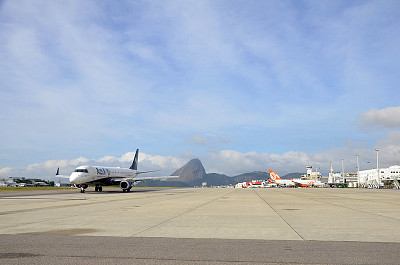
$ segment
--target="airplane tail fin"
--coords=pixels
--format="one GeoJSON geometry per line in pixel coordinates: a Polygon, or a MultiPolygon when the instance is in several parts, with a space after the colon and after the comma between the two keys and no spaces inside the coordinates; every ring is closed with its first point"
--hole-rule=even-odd
{"type": "Polygon", "coordinates": [[[135,170],[137,170],[138,162],[138,157],[139,149],[137,149],[135,155],[131,166],[130,169],[135,170]]]}
{"type": "Polygon", "coordinates": [[[280,180],[281,179],[278,174],[270,169],[269,168],[270,178],[273,180],[280,180]]]}
{"type": "Polygon", "coordinates": [[[56,173],[56,176],[60,175],[59,174],[59,166],[56,173]]]}

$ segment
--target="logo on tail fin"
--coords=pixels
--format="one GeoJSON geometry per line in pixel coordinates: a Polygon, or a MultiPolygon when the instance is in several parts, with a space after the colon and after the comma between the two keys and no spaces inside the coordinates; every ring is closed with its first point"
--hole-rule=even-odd
{"type": "Polygon", "coordinates": [[[277,180],[281,179],[276,172],[275,172],[270,169],[269,168],[270,177],[272,180],[276,180],[279,179],[277,180]]]}

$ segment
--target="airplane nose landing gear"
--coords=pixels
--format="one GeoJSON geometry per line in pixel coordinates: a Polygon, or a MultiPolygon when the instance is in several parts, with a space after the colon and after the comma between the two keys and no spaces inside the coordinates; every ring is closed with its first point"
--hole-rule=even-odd
{"type": "Polygon", "coordinates": [[[85,185],[80,185],[81,191],[80,190],[81,193],[85,193],[85,189],[89,186],[87,185],[83,184],[85,185]]]}

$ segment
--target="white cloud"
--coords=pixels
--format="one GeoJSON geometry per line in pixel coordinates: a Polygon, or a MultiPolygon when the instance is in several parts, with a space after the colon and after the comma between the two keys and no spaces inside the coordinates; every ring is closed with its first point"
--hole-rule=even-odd
{"type": "MultiPolygon", "coordinates": [[[[4,130],[0,130],[0,156],[9,158],[4,166],[13,166],[22,152],[31,163],[55,157],[66,157],[88,150],[85,156],[96,157],[99,150],[123,152],[125,139],[145,141],[155,150],[173,150],[175,155],[184,152],[188,142],[198,148],[221,148],[230,138],[229,149],[242,151],[257,150],[258,154],[225,150],[220,152],[209,150],[209,155],[201,158],[210,170],[228,174],[236,174],[256,168],[261,171],[267,164],[284,171],[300,171],[309,163],[329,164],[329,156],[352,156],[356,147],[348,146],[314,154],[287,150],[320,150],[314,146],[323,145],[332,148],[349,138],[357,139],[357,133],[351,127],[361,104],[363,109],[395,102],[393,95],[398,89],[399,36],[392,33],[398,31],[398,4],[390,1],[353,3],[341,1],[324,4],[312,2],[301,5],[279,1],[258,1],[250,3],[207,1],[190,2],[180,1],[121,3],[110,5],[95,1],[78,1],[69,3],[20,1],[2,2],[0,10],[0,117],[4,130]],[[56,146],[65,152],[58,156],[52,154],[56,146]],[[277,154],[264,153],[271,147],[277,154]],[[346,128],[346,133],[338,132],[338,128],[346,128]],[[292,149],[289,143],[300,143],[292,149]]],[[[70,172],[78,164],[130,165],[134,153],[126,153],[120,157],[106,156],[97,159],[51,160],[27,167],[27,173],[51,176],[57,165],[70,172]]],[[[369,111],[359,117],[364,127],[399,128],[400,116],[388,109],[369,111]]],[[[141,154],[143,168],[171,170],[182,162],[182,158],[141,154]]]]}
{"type": "MultiPolygon", "coordinates": [[[[219,173],[231,176],[254,171],[268,171],[268,169],[272,169],[282,175],[294,172],[305,172],[307,165],[312,165],[314,169],[318,168],[322,173],[327,174],[330,166],[330,162],[333,162],[335,170],[341,170],[341,159],[344,158],[346,171],[352,172],[356,172],[356,153],[360,154],[361,169],[368,169],[376,166],[376,153],[373,148],[367,146],[363,143],[348,141],[346,144],[340,147],[320,151],[315,153],[311,153],[295,151],[289,151],[281,154],[275,153],[268,153],[250,152],[244,153],[233,150],[209,151],[204,155],[200,156],[191,154],[186,154],[179,157],[173,156],[154,155],[146,153],[139,153],[139,171],[156,170],[160,170],[151,175],[169,175],[193,158],[198,158],[202,161],[207,173],[219,173]]],[[[135,154],[134,152],[126,152],[119,157],[111,156],[106,156],[96,159],[81,157],[69,160],[50,160],[29,165],[26,169],[6,168],[0,169],[0,174],[18,177],[27,177],[31,178],[36,177],[47,179],[53,179],[58,166],[62,175],[68,175],[78,166],[88,164],[88,165],[129,167],[135,154]]],[[[376,143],[376,147],[380,148],[380,159],[381,167],[386,167],[400,163],[400,131],[392,131],[387,134],[385,138],[376,143]]]]}
{"type": "Polygon", "coordinates": [[[398,107],[389,107],[382,109],[372,109],[364,113],[359,116],[359,125],[363,128],[367,128],[390,129],[400,129],[400,106],[398,107]]]}
{"type": "Polygon", "coordinates": [[[4,167],[6,168],[0,168],[0,176],[4,177],[5,176],[11,172],[12,170],[12,168],[8,167],[4,167]]]}
{"type": "MultiPolygon", "coordinates": [[[[81,157],[69,160],[49,160],[39,163],[28,165],[26,169],[16,169],[6,168],[0,169],[0,174],[12,174],[9,176],[18,177],[37,178],[50,179],[54,179],[57,168],[60,167],[60,175],[70,175],[76,167],[84,165],[119,167],[123,167],[127,168],[131,165],[135,152],[128,152],[119,157],[111,156],[107,156],[96,159],[92,159],[81,157]]],[[[138,167],[139,171],[158,170],[158,172],[149,175],[169,175],[182,166],[187,162],[185,159],[169,156],[154,155],[143,153],[139,153],[139,165],[138,167]]]]}

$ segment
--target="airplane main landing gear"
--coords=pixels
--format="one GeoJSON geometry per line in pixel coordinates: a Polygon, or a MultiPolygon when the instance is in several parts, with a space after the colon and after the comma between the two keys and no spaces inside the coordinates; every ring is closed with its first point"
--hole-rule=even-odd
{"type": "Polygon", "coordinates": [[[102,190],[102,186],[96,185],[95,188],[96,193],[97,192],[101,192],[102,190]]]}

